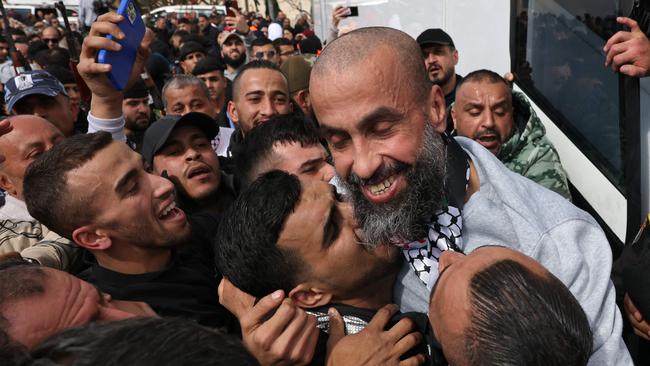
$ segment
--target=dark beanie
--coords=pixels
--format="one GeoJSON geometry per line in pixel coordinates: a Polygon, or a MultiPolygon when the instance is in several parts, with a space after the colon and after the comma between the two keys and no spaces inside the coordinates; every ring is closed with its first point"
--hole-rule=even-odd
{"type": "Polygon", "coordinates": [[[224,65],[218,60],[214,57],[208,56],[200,59],[192,71],[192,74],[196,76],[208,73],[214,71],[221,71],[225,70],[224,65]]]}
{"type": "Polygon", "coordinates": [[[206,52],[203,46],[200,44],[196,42],[190,41],[186,41],[183,45],[180,50],[179,55],[179,60],[182,61],[189,55],[195,52],[201,52],[205,54],[206,52]]]}

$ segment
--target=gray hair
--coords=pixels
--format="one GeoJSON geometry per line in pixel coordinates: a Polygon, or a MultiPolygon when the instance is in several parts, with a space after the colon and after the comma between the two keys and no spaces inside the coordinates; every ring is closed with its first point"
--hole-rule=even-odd
{"type": "Polygon", "coordinates": [[[210,98],[210,92],[208,88],[204,82],[200,79],[193,75],[189,75],[184,74],[180,75],[177,75],[167,81],[163,87],[162,92],[162,99],[165,110],[167,108],[166,91],[169,89],[183,89],[190,86],[199,86],[203,91],[208,99],[210,98]]]}

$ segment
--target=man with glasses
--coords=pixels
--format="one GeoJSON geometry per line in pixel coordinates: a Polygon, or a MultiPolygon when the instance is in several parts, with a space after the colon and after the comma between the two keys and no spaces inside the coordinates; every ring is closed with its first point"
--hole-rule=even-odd
{"type": "Polygon", "coordinates": [[[296,50],[294,45],[292,41],[288,39],[284,38],[279,38],[273,41],[274,47],[279,50],[280,58],[280,66],[291,56],[296,54],[296,50]]]}
{"type": "Polygon", "coordinates": [[[41,40],[46,43],[50,49],[52,49],[56,47],[58,47],[60,39],[61,39],[61,35],[58,29],[54,27],[48,27],[43,30],[41,40]]]}
{"type": "Polygon", "coordinates": [[[274,46],[271,40],[267,38],[256,38],[251,44],[251,53],[252,59],[257,60],[266,60],[271,62],[278,66],[279,66],[280,62],[280,52],[278,48],[274,46]]]}

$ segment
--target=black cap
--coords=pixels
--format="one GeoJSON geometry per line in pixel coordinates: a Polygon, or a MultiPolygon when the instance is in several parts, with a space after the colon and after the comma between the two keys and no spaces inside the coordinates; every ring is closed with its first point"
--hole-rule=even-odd
{"type": "Polygon", "coordinates": [[[192,71],[192,74],[196,76],[208,73],[214,71],[225,71],[225,66],[217,59],[214,57],[208,56],[199,60],[192,71]]]}
{"type": "Polygon", "coordinates": [[[134,83],[130,88],[124,91],[124,99],[137,98],[144,98],[149,96],[149,93],[147,88],[143,80],[141,79],[140,79],[134,83]]]}
{"type": "Polygon", "coordinates": [[[179,60],[182,61],[190,54],[196,52],[201,52],[205,54],[206,54],[204,47],[200,44],[196,42],[190,41],[188,41],[184,43],[179,52],[179,60]]]}
{"type": "Polygon", "coordinates": [[[173,130],[182,125],[192,125],[197,127],[203,131],[208,139],[213,140],[219,132],[219,127],[215,120],[204,113],[196,112],[191,112],[182,116],[176,115],[168,115],[160,119],[147,128],[144,135],[141,152],[146,162],[152,165],[153,158],[160,149],[164,146],[173,130]]]}
{"type": "Polygon", "coordinates": [[[416,40],[420,47],[431,44],[438,44],[450,46],[455,47],[454,43],[452,39],[446,32],[438,28],[433,29],[428,29],[423,32],[418,36],[416,40]]]}

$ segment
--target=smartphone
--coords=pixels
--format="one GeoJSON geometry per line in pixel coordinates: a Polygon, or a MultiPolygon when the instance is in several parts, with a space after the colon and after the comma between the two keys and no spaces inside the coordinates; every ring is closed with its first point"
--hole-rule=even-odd
{"type": "Polygon", "coordinates": [[[348,17],[355,17],[359,16],[358,7],[356,6],[348,7],[349,11],[348,17]]]}
{"type": "MultiPolygon", "coordinates": [[[[123,16],[124,20],[117,25],[125,35],[123,39],[117,42],[121,44],[122,48],[117,52],[101,49],[98,55],[98,62],[104,64],[110,64],[112,68],[108,76],[114,87],[118,90],[124,90],[127,86],[129,79],[137,53],[138,48],[145,34],[145,26],[138,8],[134,0],[121,0],[117,13],[123,16]]],[[[106,35],[107,38],[113,40],[112,35],[106,35]]]]}

